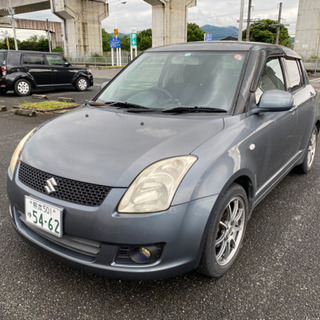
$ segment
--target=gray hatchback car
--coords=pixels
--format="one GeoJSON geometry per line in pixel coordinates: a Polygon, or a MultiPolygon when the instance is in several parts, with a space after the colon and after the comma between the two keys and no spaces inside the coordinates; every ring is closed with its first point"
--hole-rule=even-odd
{"type": "Polygon", "coordinates": [[[91,272],[124,279],[155,279],[169,277],[195,269],[211,277],[220,277],[233,265],[239,253],[245,234],[247,222],[254,208],[292,168],[297,167],[304,173],[309,172],[314,161],[320,124],[316,92],[310,84],[300,57],[290,49],[278,46],[256,43],[223,42],[207,43],[194,43],[171,45],[147,50],[115,77],[93,100],[74,110],[36,128],[24,137],[14,153],[8,171],[8,194],[10,202],[10,214],[13,226],[24,239],[65,262],[91,272]]]}

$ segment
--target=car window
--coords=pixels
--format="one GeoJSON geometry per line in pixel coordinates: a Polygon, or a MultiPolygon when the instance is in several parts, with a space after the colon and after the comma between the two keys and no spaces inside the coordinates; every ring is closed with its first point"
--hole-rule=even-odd
{"type": "Polygon", "coordinates": [[[0,52],[0,64],[2,64],[4,62],[5,58],[5,53],[4,52],[0,52]]]}
{"type": "Polygon", "coordinates": [[[285,59],[286,69],[287,67],[288,79],[289,83],[288,84],[288,90],[292,92],[302,87],[303,86],[303,82],[298,62],[296,59],[285,59]]]}
{"type": "Polygon", "coordinates": [[[63,56],[57,55],[46,55],[47,60],[50,66],[51,65],[65,65],[66,60],[63,56]]]}
{"type": "Polygon", "coordinates": [[[280,60],[277,58],[268,58],[262,72],[259,82],[258,88],[256,92],[256,102],[258,103],[260,100],[261,95],[262,95],[265,91],[279,89],[277,90],[285,90],[285,86],[282,68],[281,67],[280,60]]]}
{"type": "Polygon", "coordinates": [[[21,63],[24,64],[33,64],[43,65],[45,64],[44,55],[40,54],[22,54],[21,59],[21,63]]]}

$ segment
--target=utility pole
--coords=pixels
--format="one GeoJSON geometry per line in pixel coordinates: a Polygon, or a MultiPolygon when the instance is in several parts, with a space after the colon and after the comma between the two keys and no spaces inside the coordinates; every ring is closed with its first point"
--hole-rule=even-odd
{"type": "Polygon", "coordinates": [[[249,0],[248,5],[248,11],[247,22],[246,37],[246,41],[250,41],[250,30],[251,14],[251,9],[252,5],[251,7],[252,0],[249,0]]]}
{"type": "Polygon", "coordinates": [[[49,26],[49,22],[48,19],[46,19],[47,31],[48,47],[49,45],[49,52],[52,52],[51,35],[49,26]]]}
{"type": "Polygon", "coordinates": [[[282,1],[279,6],[278,24],[277,25],[276,41],[276,44],[279,44],[280,29],[281,25],[281,21],[282,7],[282,1]]]}
{"type": "Polygon", "coordinates": [[[244,0],[241,0],[240,13],[239,27],[238,36],[238,41],[242,41],[242,34],[243,24],[243,20],[244,4],[244,0]]]}
{"type": "Polygon", "coordinates": [[[11,18],[10,23],[12,25],[14,38],[15,50],[18,50],[18,46],[16,37],[15,20],[14,16],[15,12],[15,11],[12,7],[12,0],[9,0],[9,8],[7,8],[7,10],[9,14],[10,16],[11,14],[11,18]]]}

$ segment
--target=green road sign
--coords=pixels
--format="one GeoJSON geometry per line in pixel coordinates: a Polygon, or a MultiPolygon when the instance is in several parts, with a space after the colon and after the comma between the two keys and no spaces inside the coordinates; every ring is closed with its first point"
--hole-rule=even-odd
{"type": "Polygon", "coordinates": [[[131,46],[133,47],[137,47],[137,33],[132,33],[130,34],[131,42],[131,46]]]}

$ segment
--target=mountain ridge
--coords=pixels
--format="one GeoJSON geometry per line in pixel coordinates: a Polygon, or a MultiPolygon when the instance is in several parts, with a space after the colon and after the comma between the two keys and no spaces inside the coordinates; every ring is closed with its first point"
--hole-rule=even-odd
{"type": "Polygon", "coordinates": [[[234,26],[222,27],[211,25],[206,24],[200,28],[207,33],[213,35],[213,40],[220,40],[224,39],[228,37],[233,37],[237,38],[238,36],[238,28],[234,26]]]}

